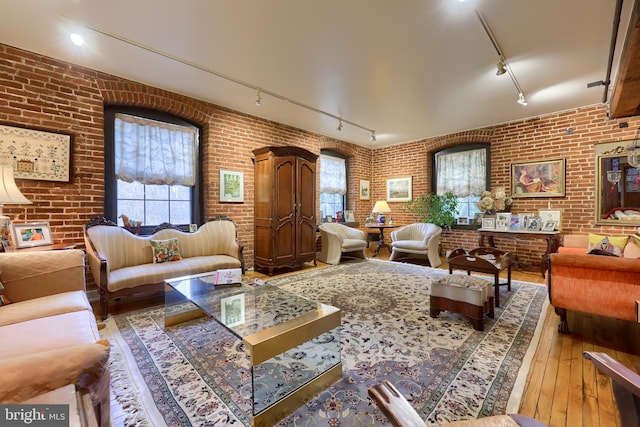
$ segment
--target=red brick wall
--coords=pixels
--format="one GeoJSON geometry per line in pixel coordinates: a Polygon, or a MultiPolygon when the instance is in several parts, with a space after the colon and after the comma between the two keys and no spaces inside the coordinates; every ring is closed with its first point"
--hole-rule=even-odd
{"type": "MultiPolygon", "coordinates": [[[[594,198],[594,143],[633,138],[640,121],[637,116],[629,120],[629,128],[619,129],[617,120],[607,120],[605,106],[599,105],[496,126],[373,150],[254,117],[180,95],[98,72],[0,44],[0,123],[73,135],[70,183],[27,180],[17,180],[18,186],[33,205],[6,206],[5,211],[15,222],[50,221],[55,242],[82,244],[82,229],[91,217],[103,214],[104,192],[104,105],[129,105],[156,109],[180,116],[201,126],[203,131],[204,218],[220,213],[230,215],[239,226],[239,239],[245,246],[245,257],[249,266],[253,263],[253,200],[254,196],[252,150],[265,145],[297,145],[318,154],[322,148],[332,148],[350,157],[348,208],[356,211],[356,219],[362,222],[377,200],[386,198],[386,178],[413,176],[413,197],[430,191],[430,153],[451,145],[472,142],[488,142],[492,144],[492,186],[509,186],[510,162],[566,157],[566,198],[515,199],[513,212],[533,212],[548,205],[564,210],[563,227],[566,232],[598,232],[627,233],[631,228],[593,226],[594,198]],[[219,169],[244,171],[245,203],[219,203],[219,169]],[[359,183],[361,179],[371,180],[371,200],[359,200],[359,183]],[[573,128],[573,135],[566,135],[566,128],[573,128]]],[[[442,245],[445,250],[460,246],[468,248],[476,245],[476,233],[472,231],[445,232],[442,245]]],[[[392,215],[399,224],[415,221],[415,217],[404,210],[402,203],[391,203],[392,215]]],[[[530,243],[518,242],[514,249],[523,257],[537,262],[538,248],[529,251],[530,243]]]]}

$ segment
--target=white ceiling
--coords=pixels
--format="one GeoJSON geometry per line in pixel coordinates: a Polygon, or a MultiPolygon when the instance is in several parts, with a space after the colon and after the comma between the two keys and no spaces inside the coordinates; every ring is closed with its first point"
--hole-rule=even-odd
{"type": "MultiPolygon", "coordinates": [[[[614,0],[420,0],[329,0],[319,1],[281,0],[262,1],[222,0],[1,0],[0,42],[203,100],[316,133],[370,147],[379,147],[496,124],[602,102],[603,86],[587,89],[587,83],[605,79],[615,6],[614,0]],[[525,108],[515,103],[518,93],[508,75],[496,76],[497,54],[473,9],[481,12],[492,31],[529,102],[525,108]],[[376,132],[377,141],[373,144],[370,131],[345,123],[341,132],[336,119],[294,104],[298,102],[376,132]],[[78,49],[69,40],[70,31],[82,32],[87,42],[78,49]],[[262,106],[255,106],[256,88],[263,88],[262,106]],[[222,74],[244,84],[232,82],[214,74],[222,74]],[[269,92],[295,102],[272,97],[269,92]]],[[[628,0],[624,4],[612,77],[614,81],[632,3],[628,0]]]]}

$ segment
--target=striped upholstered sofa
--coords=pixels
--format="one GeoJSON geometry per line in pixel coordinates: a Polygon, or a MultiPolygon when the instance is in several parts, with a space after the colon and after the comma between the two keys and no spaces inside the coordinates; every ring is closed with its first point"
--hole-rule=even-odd
{"type": "Polygon", "coordinates": [[[143,292],[162,291],[164,284],[164,280],[175,277],[231,268],[244,268],[243,255],[243,247],[238,243],[236,226],[230,219],[221,216],[204,224],[194,233],[185,232],[172,228],[162,229],[151,235],[141,236],[136,235],[110,221],[95,217],[85,228],[84,238],[89,262],[95,282],[99,289],[101,312],[103,321],[108,316],[110,300],[143,292]],[[161,259],[167,252],[158,251],[158,245],[168,241],[171,243],[170,260],[161,259]]]}

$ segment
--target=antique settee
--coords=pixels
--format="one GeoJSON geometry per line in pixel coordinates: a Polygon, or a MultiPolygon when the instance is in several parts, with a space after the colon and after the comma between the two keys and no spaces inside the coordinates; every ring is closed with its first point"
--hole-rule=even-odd
{"type": "Polygon", "coordinates": [[[321,254],[319,260],[329,264],[339,264],[340,260],[343,255],[347,255],[359,258],[366,258],[365,251],[368,245],[365,232],[339,223],[323,223],[318,228],[321,234],[321,254]]]}
{"type": "Polygon", "coordinates": [[[94,279],[99,289],[102,320],[107,319],[110,299],[145,292],[163,290],[164,280],[175,277],[224,269],[242,268],[244,272],[243,247],[238,243],[235,224],[229,218],[221,216],[202,225],[193,233],[184,232],[171,227],[158,230],[151,235],[139,236],[103,218],[97,218],[91,221],[85,229],[84,237],[89,262],[94,279]],[[171,244],[170,252],[166,252],[166,244],[171,244]]]}
{"type": "Polygon", "coordinates": [[[567,321],[567,310],[571,310],[636,322],[636,301],[640,301],[640,247],[628,236],[598,236],[606,243],[599,248],[590,249],[589,236],[594,242],[594,235],[564,235],[564,244],[558,249],[558,253],[550,254],[547,281],[550,302],[556,313],[560,316],[559,331],[565,333],[569,332],[567,321]],[[617,253],[621,256],[603,256],[606,248],[612,247],[610,242],[617,240],[625,243],[621,246],[607,251],[617,253]],[[592,254],[588,252],[596,252],[601,255],[592,254]]]}
{"type": "Polygon", "coordinates": [[[109,387],[110,379],[108,365],[110,346],[108,341],[100,339],[95,316],[86,295],[84,251],[74,250],[0,253],[0,280],[4,288],[0,293],[7,304],[0,307],[0,398],[2,404],[19,403],[39,395],[73,383],[80,393],[89,393],[99,425],[108,425],[110,417],[109,398],[109,387]]]}

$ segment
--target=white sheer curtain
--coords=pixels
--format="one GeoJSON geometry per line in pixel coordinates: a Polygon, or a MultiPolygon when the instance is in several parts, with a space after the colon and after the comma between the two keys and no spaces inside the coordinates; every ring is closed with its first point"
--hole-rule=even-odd
{"type": "Polygon", "coordinates": [[[116,114],[115,123],[115,177],[129,183],[136,181],[145,184],[159,184],[193,186],[196,182],[197,130],[191,128],[123,114],[116,114]]]}
{"type": "Polygon", "coordinates": [[[441,195],[447,192],[452,192],[459,197],[479,196],[487,188],[486,177],[486,152],[484,148],[465,151],[447,154],[440,154],[437,158],[437,194],[441,195]]]}
{"type": "Polygon", "coordinates": [[[345,159],[321,154],[320,157],[320,193],[338,194],[342,195],[346,194],[347,190],[346,164],[345,159]]]}

